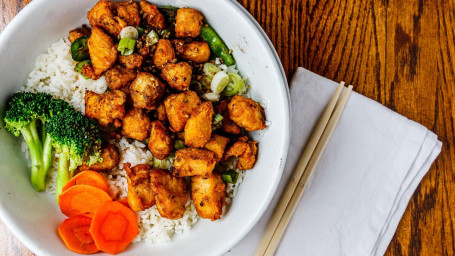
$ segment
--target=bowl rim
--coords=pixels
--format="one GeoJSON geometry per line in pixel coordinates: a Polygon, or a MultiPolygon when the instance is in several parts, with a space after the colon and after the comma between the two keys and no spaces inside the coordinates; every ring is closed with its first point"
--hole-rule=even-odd
{"type": "MultiPolygon", "coordinates": [[[[271,41],[263,29],[250,13],[240,4],[234,0],[221,0],[232,6],[253,25],[253,27],[258,33],[256,34],[263,43],[265,43],[268,54],[274,58],[273,65],[275,70],[279,70],[282,82],[277,88],[283,91],[286,96],[281,99],[286,102],[284,117],[287,122],[285,122],[285,133],[284,144],[279,170],[277,170],[277,177],[271,185],[269,192],[266,196],[265,202],[259,210],[257,215],[249,221],[248,225],[239,232],[228,241],[216,252],[217,256],[225,253],[241,240],[255,226],[266,210],[275,194],[282,177],[288,153],[290,140],[292,119],[290,118],[291,104],[289,88],[285,72],[279,57],[271,41]]],[[[34,0],[24,7],[7,25],[0,35],[0,49],[4,47],[9,38],[13,37],[14,33],[19,27],[21,20],[32,14],[35,9],[42,5],[46,4],[47,0],[34,0]]],[[[41,252],[50,253],[47,249],[43,248],[22,230],[16,226],[10,214],[6,211],[4,207],[0,207],[0,218],[8,228],[25,246],[36,254],[40,254],[41,252]]]]}

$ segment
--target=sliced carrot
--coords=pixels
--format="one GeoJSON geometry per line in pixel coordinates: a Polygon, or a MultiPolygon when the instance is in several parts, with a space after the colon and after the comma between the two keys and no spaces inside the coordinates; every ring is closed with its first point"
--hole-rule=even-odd
{"type": "Polygon", "coordinates": [[[112,254],[116,254],[122,252],[128,245],[139,233],[139,231],[136,214],[129,208],[119,202],[114,201],[112,202],[107,202],[97,210],[92,220],[92,223],[90,227],[90,231],[97,247],[98,248],[103,251],[112,254]]]}
{"type": "Polygon", "coordinates": [[[79,216],[74,216],[67,219],[62,222],[58,229],[58,232],[61,238],[68,249],[74,252],[81,254],[91,254],[95,253],[99,251],[89,231],[92,219],[81,215],[77,215],[79,216]]]}
{"type": "Polygon", "coordinates": [[[62,191],[64,191],[71,187],[75,185],[90,185],[94,187],[96,187],[105,191],[108,192],[108,185],[106,181],[102,175],[97,172],[88,170],[81,172],[73,177],[72,179],[68,181],[62,189],[62,191]]]}
{"type": "Polygon", "coordinates": [[[62,213],[69,217],[77,215],[84,215],[88,217],[92,217],[96,210],[106,202],[112,201],[111,197],[104,191],[98,188],[87,185],[74,185],[67,190],[61,193],[59,197],[59,205],[62,213]]]}
{"type": "Polygon", "coordinates": [[[130,208],[128,202],[127,198],[125,197],[121,198],[116,201],[119,202],[126,206],[130,208]]]}

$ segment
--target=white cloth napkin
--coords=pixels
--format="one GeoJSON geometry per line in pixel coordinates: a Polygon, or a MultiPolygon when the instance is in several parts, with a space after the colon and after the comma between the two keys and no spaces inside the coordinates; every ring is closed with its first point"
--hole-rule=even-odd
{"type": "MultiPolygon", "coordinates": [[[[283,256],[296,255],[326,256],[331,255],[383,255],[407,206],[409,200],[417,186],[439,153],[442,145],[436,135],[421,125],[408,119],[357,93],[352,93],[338,124],[312,176],[276,253],[283,256]]],[[[315,125],[333,94],[338,84],[300,67],[294,76],[291,85],[292,113],[292,135],[288,158],[279,188],[268,209],[259,222],[247,236],[225,255],[232,256],[253,255],[261,239],[273,211],[279,200],[287,182],[315,125]]]]}

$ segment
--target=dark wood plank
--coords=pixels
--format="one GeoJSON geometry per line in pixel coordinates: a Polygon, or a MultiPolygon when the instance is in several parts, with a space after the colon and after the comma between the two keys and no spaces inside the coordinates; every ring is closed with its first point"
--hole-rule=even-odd
{"type": "MultiPolygon", "coordinates": [[[[414,194],[388,250],[386,255],[454,255],[455,187],[455,177],[453,173],[455,166],[455,103],[452,103],[455,98],[455,5],[454,0],[428,1],[418,0],[396,0],[368,1],[352,0],[345,1],[311,0],[238,0],[242,5],[252,14],[268,34],[280,57],[289,80],[298,66],[302,66],[324,76],[337,81],[343,80],[356,85],[355,90],[424,125],[437,134],[443,143],[443,151],[414,194]]],[[[13,237],[5,227],[0,225],[0,237],[4,243],[0,250],[0,255],[33,255],[24,246],[13,237]]],[[[0,0],[0,31],[31,0],[0,0]]]]}

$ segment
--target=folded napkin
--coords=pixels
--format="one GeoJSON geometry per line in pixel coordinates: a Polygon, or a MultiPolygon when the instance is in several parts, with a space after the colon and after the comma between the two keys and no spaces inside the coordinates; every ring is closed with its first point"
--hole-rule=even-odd
{"type": "MultiPolygon", "coordinates": [[[[439,153],[442,145],[436,135],[421,125],[406,118],[357,93],[352,93],[343,113],[309,182],[300,202],[277,250],[276,255],[324,255],[380,255],[384,254],[411,197],[417,186],[439,153]]],[[[253,255],[261,240],[269,220],[278,202],[292,172],[315,125],[339,84],[302,68],[298,68],[291,83],[292,115],[292,134],[289,152],[281,183],[268,209],[259,222],[247,236],[225,255],[253,255]]]]}

